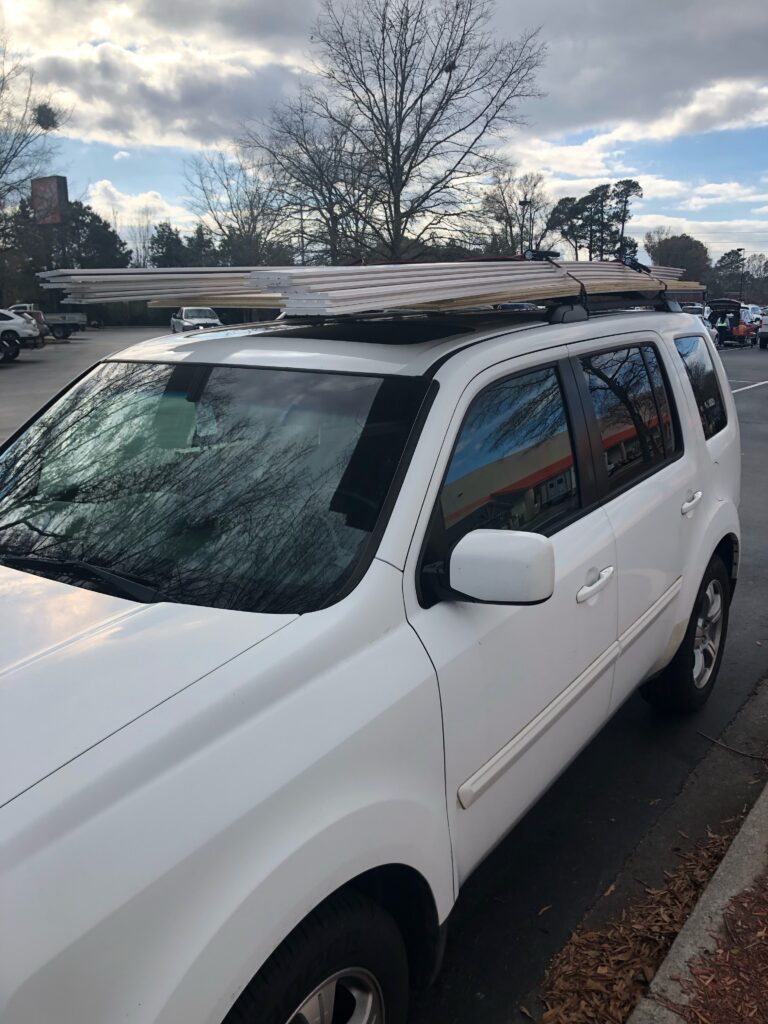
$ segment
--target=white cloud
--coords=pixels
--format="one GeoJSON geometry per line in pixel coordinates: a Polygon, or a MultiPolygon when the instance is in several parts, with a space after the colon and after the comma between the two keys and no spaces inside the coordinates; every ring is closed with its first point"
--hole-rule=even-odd
{"type": "Polygon", "coordinates": [[[176,146],[192,150],[225,144],[235,137],[244,121],[264,118],[272,105],[295,88],[300,70],[287,61],[257,50],[243,54],[202,47],[192,49],[189,39],[167,38],[163,47],[156,38],[140,48],[100,40],[53,52],[34,53],[33,64],[39,86],[56,90],[58,102],[72,111],[63,132],[80,140],[106,142],[122,149],[132,144],[176,146]]]}
{"type": "Polygon", "coordinates": [[[553,176],[571,175],[604,180],[610,177],[637,176],[637,169],[623,163],[627,144],[642,141],[668,141],[686,134],[768,125],[768,86],[756,81],[720,81],[696,91],[687,102],[679,103],[663,114],[649,119],[620,121],[607,131],[601,131],[579,143],[564,142],[561,135],[548,138],[524,135],[510,142],[504,150],[526,170],[538,169],[553,176]]]}
{"type": "MultiPolygon", "coordinates": [[[[768,219],[743,218],[724,221],[720,220],[700,220],[677,216],[649,213],[639,213],[632,218],[630,230],[633,236],[641,240],[644,233],[657,227],[666,226],[671,228],[675,234],[686,233],[698,238],[708,246],[713,259],[717,259],[724,251],[743,246],[748,253],[765,250],[768,239],[768,219]]],[[[768,213],[768,207],[764,212],[768,213]]]]}
{"type": "Polygon", "coordinates": [[[680,204],[680,209],[686,210],[697,211],[710,206],[726,203],[744,203],[763,202],[768,200],[768,193],[762,193],[753,187],[743,185],[737,182],[723,182],[721,183],[711,183],[695,186],[692,190],[690,196],[680,204]]]}
{"type": "Polygon", "coordinates": [[[125,150],[120,150],[114,154],[113,159],[115,161],[121,161],[130,158],[131,154],[125,150]]]}
{"type": "Polygon", "coordinates": [[[669,140],[683,135],[719,130],[763,126],[768,124],[768,87],[762,79],[732,80],[719,80],[696,90],[690,98],[682,102],[679,97],[659,116],[646,120],[632,120],[621,122],[604,137],[609,140],[669,140]]]}
{"type": "Polygon", "coordinates": [[[121,191],[109,179],[102,179],[89,186],[85,199],[101,216],[122,228],[138,222],[144,219],[149,219],[154,223],[167,220],[179,227],[188,228],[196,223],[196,217],[184,206],[169,201],[158,192],[152,190],[139,193],[129,193],[121,191]]]}

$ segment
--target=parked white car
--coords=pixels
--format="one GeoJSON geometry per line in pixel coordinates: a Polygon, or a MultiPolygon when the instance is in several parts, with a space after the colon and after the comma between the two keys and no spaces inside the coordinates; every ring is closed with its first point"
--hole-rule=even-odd
{"type": "Polygon", "coordinates": [[[656,707],[690,712],[704,705],[718,677],[739,561],[740,435],[734,402],[718,355],[699,319],[682,313],[611,314],[575,323],[419,316],[308,326],[279,324],[146,342],[99,363],[0,449],[0,1019],[3,1024],[405,1024],[409,987],[427,984],[438,966],[450,910],[470,873],[639,685],[656,707]]]}
{"type": "Polygon", "coordinates": [[[170,321],[170,325],[172,333],[182,332],[212,327],[222,326],[222,322],[213,309],[206,307],[182,307],[173,314],[170,321]]]}
{"type": "Polygon", "coordinates": [[[15,360],[18,356],[22,345],[28,342],[36,342],[40,336],[39,328],[33,318],[23,313],[0,309],[0,362],[7,362],[15,360]]]}

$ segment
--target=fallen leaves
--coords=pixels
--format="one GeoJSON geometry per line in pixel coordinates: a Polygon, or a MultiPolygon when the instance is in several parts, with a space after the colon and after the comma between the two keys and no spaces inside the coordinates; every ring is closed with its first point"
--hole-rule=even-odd
{"type": "Polygon", "coordinates": [[[723,927],[719,935],[716,949],[694,958],[688,965],[689,978],[678,980],[688,1002],[681,1003],[658,999],[659,1003],[674,1012],[687,1024],[731,1024],[743,1021],[765,1022],[768,1003],[768,946],[765,941],[768,930],[768,872],[730,902],[723,915],[723,927]]]}
{"type": "MultiPolygon", "coordinates": [[[[543,1001],[546,1008],[540,1024],[623,1024],[649,984],[677,934],[689,915],[701,891],[709,880],[726,851],[738,826],[738,821],[725,823],[721,834],[708,833],[707,838],[683,855],[676,870],[666,876],[666,884],[658,888],[646,888],[645,894],[624,910],[620,918],[600,930],[577,929],[549,966],[544,979],[543,1001]]],[[[609,887],[604,895],[609,895],[615,887],[609,887]]],[[[712,1024],[722,1024],[716,1017],[712,1024]]]]}

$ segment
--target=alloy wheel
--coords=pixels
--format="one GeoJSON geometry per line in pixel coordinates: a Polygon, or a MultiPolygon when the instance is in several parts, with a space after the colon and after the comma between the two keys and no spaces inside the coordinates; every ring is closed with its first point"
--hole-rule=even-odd
{"type": "Polygon", "coordinates": [[[716,663],[722,639],[724,595],[720,581],[714,578],[709,583],[703,595],[698,612],[694,642],[694,652],[693,675],[694,685],[699,689],[704,689],[710,680],[716,663]]]}
{"type": "Polygon", "coordinates": [[[384,1024],[384,1012],[382,995],[377,981],[369,972],[356,968],[338,972],[321,983],[302,1003],[296,1011],[288,1020],[287,1024],[384,1024]]]}

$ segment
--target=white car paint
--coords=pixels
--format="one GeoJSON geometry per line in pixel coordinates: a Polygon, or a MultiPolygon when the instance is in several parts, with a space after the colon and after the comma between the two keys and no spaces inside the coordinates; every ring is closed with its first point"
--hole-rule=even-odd
{"type": "Polygon", "coordinates": [[[690,383],[673,347],[676,334],[704,334],[699,320],[685,315],[640,313],[557,326],[496,327],[409,346],[309,340],[247,328],[144,343],[118,355],[121,360],[241,364],[350,372],[422,374],[439,358],[438,388],[372,563],[354,589],[334,605],[301,615],[265,615],[172,604],[144,605],[0,567],[0,987],[1,1024],[112,1024],[220,1024],[235,998],[280,942],[323,899],[361,874],[384,865],[406,865],[427,881],[439,922],[446,921],[462,882],[650,671],[669,661],[689,617],[703,568],[722,537],[738,534],[738,426],[730,388],[710,342],[730,420],[727,430],[705,443],[690,383]],[[573,353],[640,339],[651,340],[661,351],[682,429],[686,455],[619,496],[592,509],[553,535],[554,593],[543,603],[524,607],[445,601],[422,607],[415,574],[428,522],[465,410],[485,384],[573,353]],[[688,516],[680,508],[699,489],[703,497],[688,516]]]}
{"type": "Polygon", "coordinates": [[[7,332],[11,332],[19,339],[35,339],[39,337],[39,329],[37,323],[30,317],[24,316],[21,312],[8,309],[0,309],[0,334],[7,332]]]}

